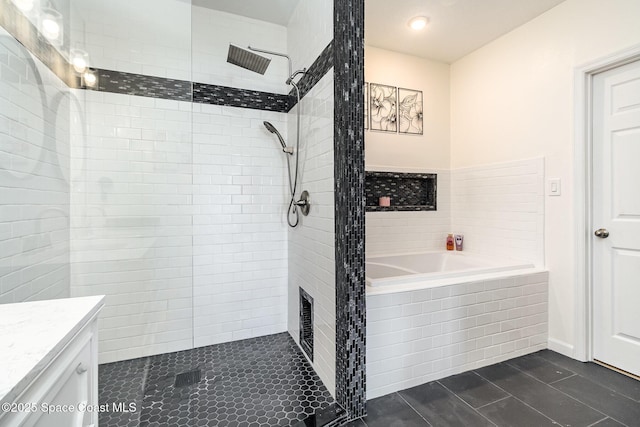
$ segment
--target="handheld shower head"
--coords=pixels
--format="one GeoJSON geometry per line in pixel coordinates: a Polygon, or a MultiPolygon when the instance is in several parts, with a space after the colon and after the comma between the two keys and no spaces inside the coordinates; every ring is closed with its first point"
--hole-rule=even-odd
{"type": "Polygon", "coordinates": [[[288,148],[283,138],[276,128],[275,129],[274,125],[267,121],[264,121],[263,123],[267,130],[277,136],[282,147],[283,151],[289,154],[292,154],[292,149],[288,148]]]}

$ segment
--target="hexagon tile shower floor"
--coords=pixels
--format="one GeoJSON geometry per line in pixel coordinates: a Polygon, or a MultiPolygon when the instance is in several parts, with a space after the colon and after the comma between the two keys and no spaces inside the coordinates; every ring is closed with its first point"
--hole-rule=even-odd
{"type": "Polygon", "coordinates": [[[102,365],[99,370],[99,403],[113,409],[113,404],[135,404],[135,410],[130,412],[114,411],[100,413],[100,427],[122,427],[269,426],[288,426],[332,405],[334,400],[288,333],[274,335],[221,344],[184,351],[102,365]],[[187,373],[176,381],[176,376],[187,373]]]}

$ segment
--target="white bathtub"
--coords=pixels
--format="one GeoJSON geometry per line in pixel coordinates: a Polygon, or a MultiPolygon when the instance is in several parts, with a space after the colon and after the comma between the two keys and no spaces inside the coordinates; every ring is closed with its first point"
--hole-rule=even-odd
{"type": "Polygon", "coordinates": [[[421,287],[428,287],[433,286],[442,281],[447,279],[466,278],[473,276],[534,268],[533,264],[505,259],[485,257],[464,252],[447,251],[368,257],[366,261],[366,284],[371,287],[409,285],[420,283],[421,287]]]}
{"type": "Polygon", "coordinates": [[[479,256],[466,252],[431,252],[371,257],[366,259],[367,365],[367,398],[371,399],[456,374],[486,366],[546,348],[548,336],[548,271],[526,263],[506,259],[479,256]]]}

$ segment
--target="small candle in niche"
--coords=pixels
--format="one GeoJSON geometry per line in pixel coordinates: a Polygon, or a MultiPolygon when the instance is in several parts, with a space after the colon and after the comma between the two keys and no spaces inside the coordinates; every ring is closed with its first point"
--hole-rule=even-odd
{"type": "Polygon", "coordinates": [[[388,196],[382,196],[384,197],[379,197],[379,206],[385,207],[389,207],[391,202],[391,198],[388,196]]]}

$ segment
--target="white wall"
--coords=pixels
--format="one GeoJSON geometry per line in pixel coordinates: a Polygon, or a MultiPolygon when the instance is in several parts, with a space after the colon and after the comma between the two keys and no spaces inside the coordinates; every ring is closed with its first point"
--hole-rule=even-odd
{"type": "MultiPolygon", "coordinates": [[[[297,195],[304,190],[309,191],[312,207],[308,217],[301,216],[300,223],[297,228],[289,230],[289,278],[288,329],[293,338],[299,343],[299,287],[303,288],[314,300],[314,368],[331,394],[335,395],[335,241],[334,214],[335,207],[334,194],[333,95],[333,75],[330,71],[301,101],[301,124],[302,134],[300,150],[300,171],[297,195]]],[[[290,145],[294,140],[297,105],[288,115],[289,125],[290,145]]]]}
{"type": "Polygon", "coordinates": [[[442,63],[370,46],[365,46],[365,81],[419,90],[423,90],[423,135],[403,135],[365,130],[365,157],[366,169],[370,171],[382,171],[432,173],[437,173],[437,211],[429,212],[367,212],[366,217],[366,252],[368,256],[407,252],[440,250],[444,248],[446,235],[451,231],[450,188],[449,101],[449,65],[442,63]]]}
{"type": "Polygon", "coordinates": [[[455,234],[464,234],[464,249],[472,252],[494,257],[500,256],[530,262],[539,267],[544,267],[544,159],[539,158],[457,169],[452,170],[451,195],[451,211],[452,229],[455,234]]]}
{"type": "Polygon", "coordinates": [[[68,89],[55,75],[4,30],[0,28],[0,156],[0,303],[6,303],[65,297],[69,295],[69,107],[68,89]]]}
{"type": "Polygon", "coordinates": [[[275,137],[264,128],[263,121],[269,121],[287,138],[287,114],[201,104],[193,104],[193,163],[193,221],[194,345],[197,347],[287,331],[287,225],[285,221],[285,204],[287,199],[285,158],[275,137]]]}
{"type": "Polygon", "coordinates": [[[245,49],[249,46],[282,53],[287,53],[287,27],[224,12],[216,11],[206,8],[194,6],[192,23],[193,39],[193,81],[239,88],[278,93],[288,93],[289,89],[285,84],[288,74],[288,61],[284,58],[258,53],[260,55],[273,59],[263,76],[228,63],[227,58],[229,43],[245,49]]]}
{"type": "MultiPolygon", "coordinates": [[[[194,120],[194,345],[201,346],[287,331],[287,228],[285,215],[286,189],[286,163],[276,137],[265,129],[262,121],[270,121],[287,140],[287,114],[200,104],[193,104],[194,120]]],[[[253,19],[200,7],[193,7],[193,80],[197,82],[287,94],[288,90],[284,83],[289,72],[286,59],[274,57],[264,77],[226,62],[229,43],[245,48],[250,46],[286,53],[287,31],[285,27],[253,19]]]]}
{"type": "Polygon", "coordinates": [[[444,250],[446,246],[446,234],[452,232],[451,223],[451,174],[449,170],[443,169],[422,169],[394,168],[370,168],[369,170],[422,173],[437,173],[437,211],[376,212],[366,212],[366,255],[370,256],[444,250]]]}
{"type": "Polygon", "coordinates": [[[409,135],[370,131],[365,131],[365,161],[367,170],[377,170],[382,167],[429,169],[448,169],[450,165],[450,150],[449,65],[412,56],[369,46],[365,46],[365,82],[377,83],[423,91],[423,135],[409,135]]]}
{"type": "Polygon", "coordinates": [[[72,162],[71,201],[71,296],[106,295],[105,306],[100,318],[100,363],[187,349],[192,347],[192,317],[193,193],[192,136],[191,103],[91,91],[73,90],[81,101],[87,134],[73,137],[71,151],[72,162]]]}
{"type": "Polygon", "coordinates": [[[308,68],[313,63],[323,50],[333,39],[333,2],[325,0],[305,0],[299,1],[291,17],[287,26],[288,41],[287,42],[287,50],[292,60],[293,71],[304,68],[308,68]]]}
{"type": "Polygon", "coordinates": [[[71,47],[84,49],[90,55],[90,66],[104,69],[185,80],[191,80],[191,2],[175,0],[111,0],[107,2],[99,0],[72,1],[71,16],[71,47]]]}
{"type": "MultiPolygon", "coordinates": [[[[287,331],[287,228],[284,215],[286,178],[284,158],[275,137],[264,128],[263,121],[270,121],[287,137],[287,114],[88,91],[77,94],[85,100],[80,114],[87,122],[88,136],[73,139],[74,174],[72,206],[73,295],[107,294],[106,306],[101,319],[101,363],[287,331]]],[[[226,50],[229,40],[242,36],[239,44],[261,40],[259,33],[279,45],[266,47],[285,50],[286,30],[282,27],[196,7],[194,11],[194,69],[205,70],[211,67],[210,83],[274,90],[286,79],[286,63],[275,66],[269,78],[226,64],[226,50]],[[224,47],[224,59],[215,49],[224,47]],[[233,31],[225,36],[221,29],[233,31]],[[222,44],[210,43],[217,38],[222,44]]],[[[154,55],[136,59],[143,69],[128,68],[132,62],[114,63],[116,70],[160,75],[155,68],[162,65],[154,55]]],[[[111,53],[122,43],[116,38],[101,38],[102,47],[111,53]]],[[[132,6],[123,25],[133,25],[142,11],[132,6]]],[[[161,36],[155,49],[163,50],[164,42],[161,36]]],[[[123,13],[122,5],[116,5],[117,13],[123,13]]]]}
{"type": "MultiPolygon", "coordinates": [[[[301,107],[300,171],[297,197],[304,190],[309,191],[312,205],[309,216],[302,217],[297,228],[289,230],[288,331],[299,344],[299,287],[303,288],[314,300],[314,368],[331,394],[335,396],[335,283],[334,165],[333,120],[334,102],[333,73],[331,69],[287,116],[288,124],[288,145],[294,145],[296,133],[296,113],[301,107]]],[[[299,1],[287,27],[287,40],[288,52],[292,59],[294,71],[301,68],[309,68],[333,38],[333,3],[321,0],[299,1]]]]}
{"type": "Polygon", "coordinates": [[[549,336],[552,347],[571,355],[574,343],[575,301],[575,239],[573,177],[574,109],[574,74],[576,67],[611,53],[640,43],[640,26],[636,23],[640,12],[640,3],[634,0],[618,0],[612,3],[593,0],[568,0],[539,17],[451,65],[451,124],[451,155],[453,168],[543,156],[546,160],[546,177],[562,179],[562,196],[545,199],[545,241],[546,265],[550,272],[549,336]]]}

